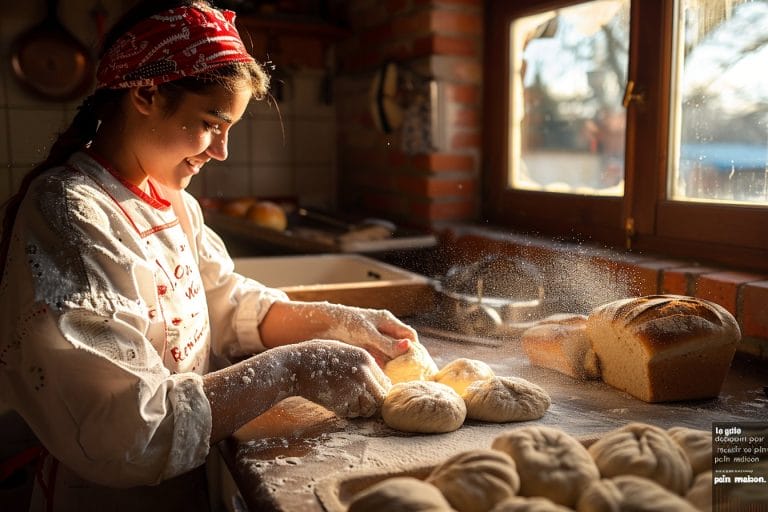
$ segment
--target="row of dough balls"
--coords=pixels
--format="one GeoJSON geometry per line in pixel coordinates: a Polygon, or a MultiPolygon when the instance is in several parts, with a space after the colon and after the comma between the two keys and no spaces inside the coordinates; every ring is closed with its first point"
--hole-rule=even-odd
{"type": "Polygon", "coordinates": [[[667,430],[645,423],[631,423],[606,434],[588,448],[561,429],[543,426],[524,426],[502,433],[494,439],[490,449],[476,449],[457,454],[435,467],[424,480],[407,476],[398,476],[384,480],[353,496],[347,512],[375,512],[396,510],[400,512],[430,511],[487,512],[608,512],[623,510],[658,512],[693,512],[710,510],[712,493],[711,436],[709,432],[677,426],[667,430]]]}
{"type": "Polygon", "coordinates": [[[439,370],[424,346],[414,341],[406,353],[391,361],[385,365],[384,372],[394,384],[382,404],[382,418],[388,426],[399,431],[419,433],[444,433],[453,431],[461,427],[466,419],[500,423],[531,420],[541,418],[552,403],[549,394],[539,386],[521,378],[496,376],[490,366],[482,361],[464,358],[456,359],[439,370]]]}

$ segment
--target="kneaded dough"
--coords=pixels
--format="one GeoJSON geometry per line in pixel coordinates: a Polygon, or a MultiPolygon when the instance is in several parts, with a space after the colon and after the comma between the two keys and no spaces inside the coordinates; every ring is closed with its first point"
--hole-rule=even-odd
{"type": "Polygon", "coordinates": [[[466,407],[463,399],[451,388],[441,383],[430,381],[407,381],[393,385],[383,402],[381,412],[384,422],[391,428],[406,432],[429,433],[442,433],[454,431],[462,425],[466,417],[466,407]]]}
{"type": "Polygon", "coordinates": [[[570,512],[572,509],[557,504],[546,498],[540,497],[533,497],[513,496],[498,503],[490,512],[570,512]]]}
{"type": "Polygon", "coordinates": [[[687,456],[692,468],[694,476],[705,471],[712,471],[712,435],[710,431],[701,430],[678,426],[670,428],[667,431],[672,439],[679,444],[687,456]]]}
{"type": "Polygon", "coordinates": [[[633,422],[607,433],[589,447],[589,451],[598,467],[603,478],[609,478],[621,475],[634,475],[647,478],[656,482],[667,489],[679,495],[685,494],[692,481],[692,467],[683,450],[664,429],[645,423],[633,422]]]}
{"type": "Polygon", "coordinates": [[[487,380],[473,382],[467,387],[463,396],[467,407],[467,418],[483,421],[502,423],[507,422],[534,420],[542,417],[551,404],[551,399],[549,395],[543,388],[522,378],[497,376],[487,380]]]}
{"type": "Polygon", "coordinates": [[[515,495],[519,488],[520,480],[513,460],[506,454],[497,450],[485,449],[476,449],[457,454],[449,458],[435,468],[425,480],[439,489],[453,508],[460,512],[487,512],[497,503],[510,496],[515,495]]]}
{"type": "Polygon", "coordinates": [[[582,494],[576,507],[577,512],[610,512],[626,510],[636,512],[697,512],[696,508],[678,495],[671,492],[655,482],[645,478],[633,475],[624,475],[609,479],[602,479],[591,484],[582,494]]]}
{"type": "Polygon", "coordinates": [[[482,361],[465,358],[459,358],[445,365],[433,378],[433,380],[449,386],[455,390],[459,395],[463,395],[467,387],[474,382],[485,380],[495,377],[495,374],[488,364],[482,361]]]}
{"type": "Polygon", "coordinates": [[[393,477],[380,482],[354,495],[347,510],[349,512],[390,512],[396,510],[400,512],[447,512],[452,510],[449,504],[438,488],[414,477],[393,477]]]}
{"type": "Polygon", "coordinates": [[[393,384],[407,381],[418,380],[429,380],[439,371],[437,366],[425,347],[420,342],[411,342],[409,348],[405,353],[390,361],[384,367],[384,373],[389,377],[393,384]]]}
{"type": "Polygon", "coordinates": [[[572,436],[557,428],[541,426],[524,426],[502,433],[493,440],[492,447],[510,455],[515,462],[521,479],[520,495],[529,497],[534,496],[545,497],[558,504],[571,508],[576,503],[581,493],[591,482],[599,479],[600,475],[597,467],[584,446],[572,436]]]}
{"type": "Polygon", "coordinates": [[[713,485],[712,481],[713,475],[711,470],[699,473],[695,478],[692,485],[685,495],[685,499],[699,510],[705,512],[710,512],[712,509],[713,485]]]}

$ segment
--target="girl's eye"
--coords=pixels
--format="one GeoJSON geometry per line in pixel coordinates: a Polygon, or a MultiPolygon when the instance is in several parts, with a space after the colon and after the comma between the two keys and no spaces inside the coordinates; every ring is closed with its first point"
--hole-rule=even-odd
{"type": "Polygon", "coordinates": [[[216,135],[220,135],[222,133],[220,125],[208,123],[207,121],[203,121],[206,130],[211,132],[216,135]]]}

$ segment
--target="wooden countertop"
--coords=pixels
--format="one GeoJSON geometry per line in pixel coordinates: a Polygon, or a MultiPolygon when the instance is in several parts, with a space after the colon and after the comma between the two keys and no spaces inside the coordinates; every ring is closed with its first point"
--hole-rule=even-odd
{"type": "MultiPolygon", "coordinates": [[[[522,423],[493,424],[469,421],[456,432],[436,435],[410,435],[391,430],[379,419],[341,420],[318,406],[300,399],[289,399],[244,427],[231,439],[220,446],[242,495],[251,510],[310,511],[334,510],[334,504],[327,499],[345,482],[362,481],[364,475],[382,475],[399,473],[406,469],[432,466],[453,454],[472,448],[487,448],[497,435],[522,423]]],[[[718,399],[662,404],[649,404],[638,400],[601,382],[581,382],[552,371],[531,366],[515,340],[497,346],[449,341],[422,336],[421,340],[440,367],[457,358],[464,357],[486,361],[497,374],[525,378],[547,389],[552,398],[552,405],[542,419],[524,424],[538,424],[558,427],[575,436],[589,438],[633,421],[650,423],[666,428],[677,425],[710,430],[714,421],[746,422],[768,417],[768,399],[765,388],[768,383],[768,372],[764,364],[738,355],[718,399]]]]}

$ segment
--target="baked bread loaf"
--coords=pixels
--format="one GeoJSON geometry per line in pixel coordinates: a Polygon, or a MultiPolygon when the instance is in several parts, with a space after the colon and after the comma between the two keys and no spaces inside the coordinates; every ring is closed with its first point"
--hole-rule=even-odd
{"type": "Polygon", "coordinates": [[[229,216],[245,218],[249,210],[257,201],[254,197],[243,197],[239,198],[226,199],[221,207],[221,213],[229,216]]]}
{"type": "Polygon", "coordinates": [[[284,231],[287,226],[287,217],[284,209],[276,203],[269,201],[256,201],[248,210],[246,216],[248,220],[259,226],[279,231],[284,231]]]}
{"type": "Polygon", "coordinates": [[[523,332],[521,336],[521,345],[531,364],[542,367],[552,369],[577,379],[600,379],[600,372],[598,362],[587,335],[586,326],[587,319],[586,315],[571,314],[559,314],[545,318],[523,332]]]}
{"type": "Polygon", "coordinates": [[[647,402],[676,401],[714,397],[718,396],[736,350],[741,334],[735,318],[724,308],[716,303],[691,297],[674,295],[654,295],[613,301],[591,310],[587,320],[587,333],[599,361],[602,377],[606,383],[647,402]]]}

